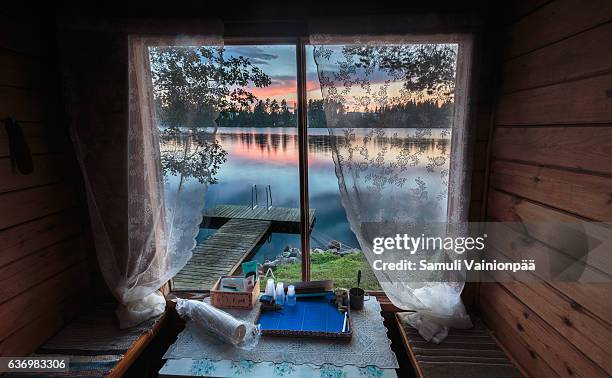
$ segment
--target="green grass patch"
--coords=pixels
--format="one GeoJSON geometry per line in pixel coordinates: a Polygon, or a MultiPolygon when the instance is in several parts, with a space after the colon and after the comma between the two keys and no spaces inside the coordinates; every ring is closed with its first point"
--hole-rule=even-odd
{"type": "MultiPolygon", "coordinates": [[[[326,252],[311,254],[311,280],[333,280],[335,287],[349,288],[357,286],[357,274],[358,270],[362,270],[362,276],[361,287],[367,290],[382,290],[373,272],[363,253],[356,253],[347,255],[343,257],[337,255],[333,253],[326,252]]],[[[301,264],[286,264],[278,267],[274,272],[276,278],[276,282],[283,282],[287,283],[301,281],[301,264]]],[[[264,289],[266,283],[262,282],[264,289]]]]}

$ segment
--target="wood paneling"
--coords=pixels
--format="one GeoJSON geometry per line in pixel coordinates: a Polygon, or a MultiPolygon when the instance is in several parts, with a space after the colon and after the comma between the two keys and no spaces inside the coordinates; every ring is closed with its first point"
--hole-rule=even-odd
{"type": "Polygon", "coordinates": [[[66,170],[66,163],[65,156],[60,154],[53,155],[33,156],[32,160],[34,171],[30,174],[22,174],[16,170],[9,158],[0,159],[0,177],[10,177],[11,179],[0,182],[0,193],[60,182],[65,178],[66,170]]]}
{"type": "MultiPolygon", "coordinates": [[[[58,135],[45,127],[43,124],[39,123],[21,122],[20,125],[23,133],[26,138],[31,154],[43,154],[51,152],[59,152],[66,149],[66,143],[62,144],[60,142],[62,139],[67,142],[67,135],[58,135]]],[[[0,126],[0,158],[8,157],[10,154],[8,139],[5,128],[0,126]]]]}
{"type": "Polygon", "coordinates": [[[28,221],[70,208],[76,205],[77,201],[75,194],[75,190],[65,183],[59,183],[46,186],[38,187],[11,192],[0,195],[0,207],[3,211],[0,215],[0,229],[28,221]]]}
{"type": "MultiPolygon", "coordinates": [[[[573,301],[548,284],[544,283],[501,282],[503,286],[516,297],[548,323],[558,332],[580,350],[588,351],[588,357],[608,372],[612,372],[612,339],[608,338],[609,328],[608,323],[598,318],[591,313],[575,306],[573,301]]],[[[605,294],[603,286],[597,293],[605,294]]],[[[610,299],[605,299],[610,305],[610,299]]]]}
{"type": "MultiPolygon", "coordinates": [[[[589,222],[582,218],[505,193],[494,190],[490,191],[489,198],[490,209],[489,217],[497,221],[512,222],[506,225],[522,232],[527,228],[530,237],[570,256],[576,255],[572,249],[575,249],[574,242],[588,236],[590,243],[594,246],[604,245],[605,241],[610,239],[612,232],[612,227],[607,224],[589,222]]],[[[612,255],[603,248],[594,248],[589,251],[589,256],[582,261],[607,274],[612,274],[612,255]]]]}
{"type": "Polygon", "coordinates": [[[42,37],[41,22],[35,19],[29,20],[25,20],[21,18],[4,15],[0,15],[0,48],[3,48],[29,56],[40,57],[45,41],[42,37]]]}
{"type": "Polygon", "coordinates": [[[56,125],[57,99],[59,95],[57,60],[54,36],[48,20],[31,15],[27,18],[0,16],[0,118],[11,116],[17,119],[33,155],[34,171],[27,176],[14,171],[9,156],[9,143],[4,126],[0,127],[0,317],[0,356],[24,356],[29,354],[60,329],[75,311],[88,290],[88,274],[85,263],[86,255],[81,241],[86,224],[83,210],[82,195],[78,195],[80,177],[65,125],[56,125]]]}
{"type": "MultiPolygon", "coordinates": [[[[509,353],[515,362],[528,374],[533,377],[555,377],[559,376],[547,363],[537,351],[524,338],[516,336],[518,331],[513,324],[507,323],[499,313],[502,309],[485,301],[481,295],[481,308],[485,309],[486,305],[486,311],[482,311],[483,320],[493,332],[498,341],[502,344],[509,353]]],[[[481,286],[481,291],[486,292],[497,285],[497,283],[483,283],[481,286]]]]}
{"type": "MultiPolygon", "coordinates": [[[[509,222],[528,222],[530,236],[547,245],[562,251],[566,246],[558,235],[550,232],[545,228],[539,229],[535,227],[539,224],[546,225],[550,223],[566,223],[572,225],[578,225],[584,220],[571,215],[536,203],[494,190],[489,193],[489,215],[493,220],[509,222]]],[[[612,299],[609,295],[612,284],[582,283],[578,285],[574,282],[554,282],[553,286],[573,300],[575,305],[589,310],[608,323],[612,325],[612,299]]],[[[612,256],[604,249],[601,254],[592,251],[587,260],[591,266],[599,270],[607,272],[611,266],[610,260],[612,256]]],[[[495,247],[504,250],[504,245],[496,245],[495,247]]],[[[607,236],[611,230],[606,229],[607,236]]],[[[589,227],[591,233],[594,227],[589,227]]]]}
{"type": "Polygon", "coordinates": [[[519,196],[550,205],[584,217],[600,221],[612,221],[612,178],[594,175],[572,172],[558,169],[535,166],[497,160],[493,163],[490,185],[494,188],[515,194],[519,196]]]}
{"type": "Polygon", "coordinates": [[[595,248],[601,240],[610,240],[610,229],[608,225],[585,222],[612,221],[612,53],[612,4],[608,1],[552,0],[543,4],[537,1],[526,13],[524,1],[517,3],[509,13],[523,15],[505,27],[505,61],[502,67],[495,116],[487,194],[486,215],[489,220],[512,222],[489,241],[487,254],[501,258],[531,257],[543,263],[535,273],[567,261],[579,244],[568,242],[576,237],[589,238],[589,253],[585,258],[581,282],[554,280],[533,283],[535,276],[525,274],[526,283],[507,280],[500,283],[480,284],[480,311],[486,322],[524,370],[531,376],[612,376],[612,358],[612,285],[607,277],[612,271],[612,254],[604,248],[595,248]],[[593,283],[598,277],[607,283],[593,283]]]}
{"type": "Polygon", "coordinates": [[[552,0],[515,0],[514,2],[504,4],[506,5],[503,9],[503,17],[506,24],[511,24],[516,22],[525,16],[535,11],[540,7],[551,1],[552,0]]]}
{"type": "Polygon", "coordinates": [[[40,283],[28,290],[4,303],[0,308],[0,317],[3,321],[0,324],[0,340],[4,339],[17,330],[27,325],[38,317],[42,315],[51,308],[58,307],[61,309],[63,300],[72,296],[80,294],[82,285],[74,283],[81,282],[87,271],[84,263],[80,263],[69,269],[61,272],[45,281],[40,283]]]}
{"type": "Polygon", "coordinates": [[[496,127],[492,149],[494,158],[516,160],[542,165],[553,166],[612,174],[612,125],[591,126],[587,125],[572,125],[574,126],[550,127],[496,127]]]}
{"type": "Polygon", "coordinates": [[[0,244],[3,248],[0,257],[0,267],[8,264],[42,248],[46,247],[73,236],[83,233],[83,226],[81,218],[82,209],[71,209],[64,212],[54,214],[28,222],[0,231],[0,244]]]}
{"type": "Polygon", "coordinates": [[[81,240],[77,238],[58,243],[0,268],[0,302],[3,302],[56,274],[83,260],[84,256],[78,252],[81,250],[81,240]]]}
{"type": "Polygon", "coordinates": [[[574,38],[566,39],[509,61],[505,64],[501,92],[505,93],[524,89],[553,84],[597,74],[607,73],[612,69],[612,49],[603,47],[610,44],[612,40],[612,22],[580,34],[574,38]]]}
{"type": "Polygon", "coordinates": [[[7,86],[25,88],[39,88],[44,85],[43,78],[44,78],[39,60],[35,58],[22,55],[9,50],[0,49],[0,85],[7,86]]]}
{"type": "Polygon", "coordinates": [[[26,356],[31,353],[39,346],[61,329],[64,324],[64,320],[62,314],[54,308],[52,309],[16,331],[8,337],[0,342],[0,356],[26,356]]]}
{"type": "Polygon", "coordinates": [[[612,3],[607,0],[592,0],[588,1],[578,0],[555,0],[540,8],[517,22],[508,29],[508,40],[505,46],[507,57],[513,57],[534,50],[581,32],[608,21],[612,20],[612,3]]]}
{"type": "Polygon", "coordinates": [[[548,323],[541,318],[530,308],[514,297],[498,284],[486,285],[486,290],[481,291],[482,306],[488,306],[495,309],[498,317],[492,322],[503,322],[512,327],[521,339],[525,340],[532,350],[537,353],[556,374],[563,377],[581,376],[586,377],[607,377],[606,373],[587,356],[572,345],[564,338],[548,323]]]}
{"type": "Polygon", "coordinates": [[[48,122],[50,118],[49,112],[50,100],[48,100],[41,94],[39,90],[13,87],[4,87],[0,86],[0,114],[7,116],[11,116],[18,121],[39,122],[48,122]]]}
{"type": "Polygon", "coordinates": [[[542,87],[512,93],[500,96],[496,116],[496,124],[501,125],[539,125],[562,124],[595,123],[612,123],[612,98],[608,92],[612,87],[612,74],[600,76],[542,87]]]}

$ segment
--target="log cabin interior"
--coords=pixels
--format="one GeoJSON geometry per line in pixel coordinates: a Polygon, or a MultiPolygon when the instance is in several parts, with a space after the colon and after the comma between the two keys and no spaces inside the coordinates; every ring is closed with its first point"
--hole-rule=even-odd
{"type": "MultiPolygon", "coordinates": [[[[0,372],[46,376],[295,376],[442,377],[461,376],[612,377],[612,250],[584,257],[582,269],[598,279],[468,280],[459,292],[472,327],[450,326],[438,342],[419,327],[428,320],[401,295],[393,292],[372,269],[352,266],[350,279],[319,267],[319,261],[367,262],[362,252],[344,252],[343,244],[367,250],[366,234],[354,226],[364,218],[350,201],[363,181],[339,186],[343,148],[325,138],[336,138],[330,121],[343,112],[329,114],[337,88],[325,80],[350,80],[327,75],[337,45],[350,46],[352,37],[410,36],[394,44],[427,43],[453,53],[451,119],[453,155],[460,133],[466,139],[463,160],[450,159],[450,172],[465,171],[459,190],[465,192],[462,222],[505,223],[509,229],[486,243],[486,250],[502,256],[562,256],[566,244],[557,232],[523,234],[529,222],[587,224],[608,231],[612,220],[612,2],[605,0],[520,0],[502,5],[485,2],[229,2],[211,4],[187,1],[155,6],[155,2],[92,6],[56,6],[43,13],[13,6],[0,10],[0,299],[0,372]],[[243,262],[260,255],[261,283],[271,272],[279,282],[335,280],[348,289],[364,269],[365,310],[380,306],[379,328],[366,325],[368,311],[351,310],[352,355],[363,354],[360,360],[321,348],[324,358],[309,360],[309,338],[296,337],[303,354],[254,348],[235,360],[209,357],[215,350],[203,344],[183,344],[191,322],[178,313],[178,300],[210,300],[220,275],[243,274],[243,262]],[[222,79],[227,91],[216,95],[214,111],[218,130],[199,147],[225,150],[216,162],[207,160],[206,208],[195,226],[217,230],[204,236],[200,230],[186,259],[176,261],[164,221],[164,213],[199,206],[190,202],[170,208],[153,202],[173,180],[160,179],[158,164],[166,151],[150,133],[154,110],[143,103],[165,106],[173,86],[147,97],[148,88],[173,82],[163,72],[176,48],[219,44],[237,55],[216,61],[227,75],[244,75],[256,100],[239,111],[218,109],[244,100],[239,78],[222,79]],[[263,137],[253,131],[226,132],[243,113],[254,118],[260,103],[275,124],[293,130],[280,136],[269,124],[263,137]],[[338,220],[314,194],[319,187],[314,167],[327,156],[332,176],[319,175],[335,189],[334,200],[344,217],[338,220]],[[282,166],[290,170],[279,182],[242,181],[240,191],[232,176],[241,164],[266,175],[282,166]],[[68,358],[65,369],[20,371],[19,361],[25,359],[68,358]],[[329,134],[310,134],[317,100],[324,104],[329,134]],[[262,101],[268,96],[279,105],[283,85],[291,93],[277,113],[262,101]],[[342,223],[352,239],[340,240],[329,225],[342,223]],[[272,167],[248,164],[262,153],[272,167]],[[140,62],[138,53],[148,50],[153,60],[140,62]],[[144,192],[154,209],[137,202],[144,192]],[[321,250],[313,245],[331,233],[321,250]],[[280,246],[279,255],[259,254],[280,246]],[[295,269],[282,263],[295,258],[295,269]]],[[[364,112],[379,120],[384,118],[383,105],[364,112]]],[[[282,342],[260,330],[259,344],[282,342]]],[[[448,194],[446,212],[460,200],[448,194]]],[[[350,76],[364,67],[354,62],[356,69],[337,72],[350,76]]],[[[381,85],[383,73],[368,85],[381,85]]],[[[435,109],[444,109],[443,100],[436,99],[435,109]]],[[[407,79],[416,89],[421,79],[407,79]]]]}

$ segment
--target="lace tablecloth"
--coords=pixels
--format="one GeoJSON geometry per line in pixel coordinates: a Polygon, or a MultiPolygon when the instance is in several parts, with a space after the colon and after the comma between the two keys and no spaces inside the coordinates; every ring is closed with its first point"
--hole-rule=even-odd
{"type": "MultiPolygon", "coordinates": [[[[379,304],[373,296],[366,303],[362,311],[352,311],[353,336],[350,342],[325,339],[262,336],[258,345],[251,351],[240,350],[220,340],[212,334],[203,331],[188,322],[185,329],[179,335],[176,341],[164,355],[163,359],[175,359],[188,358],[197,359],[243,361],[283,363],[323,365],[327,364],[339,366],[350,365],[360,367],[375,366],[382,369],[398,367],[396,356],[390,347],[390,341],[387,337],[379,304]]],[[[259,308],[252,310],[227,310],[235,317],[251,322],[256,318],[259,308]]]]}
{"type": "Polygon", "coordinates": [[[331,378],[345,378],[349,377],[372,378],[397,378],[396,369],[381,369],[375,366],[359,367],[348,365],[340,367],[328,364],[319,366],[310,364],[295,365],[287,362],[280,363],[262,362],[258,363],[246,360],[242,361],[231,361],[227,360],[213,361],[206,359],[169,359],[159,372],[159,378],[196,377],[203,376],[207,377],[240,378],[244,377],[253,378],[310,378],[314,377],[331,378]]]}

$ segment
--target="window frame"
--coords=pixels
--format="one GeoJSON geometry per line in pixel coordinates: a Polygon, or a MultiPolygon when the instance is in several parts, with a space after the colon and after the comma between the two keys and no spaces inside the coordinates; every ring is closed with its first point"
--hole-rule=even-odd
{"type": "MultiPolygon", "coordinates": [[[[455,90],[459,89],[462,94],[455,97],[455,110],[452,123],[461,127],[454,128],[451,143],[452,148],[456,146],[458,140],[467,140],[466,144],[457,144],[463,150],[451,154],[450,175],[458,169],[463,169],[463,175],[459,184],[461,193],[455,195],[450,189],[452,184],[449,180],[449,195],[447,201],[447,218],[452,220],[458,217],[465,217],[469,209],[459,207],[459,196],[469,195],[471,178],[471,165],[466,168],[463,163],[473,149],[473,141],[470,124],[471,111],[472,77],[474,45],[474,35],[470,33],[431,33],[423,35],[414,34],[414,43],[426,41],[432,43],[458,43],[456,75],[455,80],[455,90]]],[[[224,36],[223,41],[224,46],[240,45],[294,45],[296,50],[297,116],[298,138],[300,205],[300,233],[302,256],[301,267],[302,281],[310,281],[310,226],[308,217],[309,212],[308,169],[307,82],[306,77],[306,46],[310,44],[308,36],[276,37],[258,37],[224,36]]],[[[400,311],[389,300],[383,290],[373,290],[366,293],[378,298],[384,310],[393,311],[400,311]]],[[[176,295],[180,292],[172,291],[170,287],[167,291],[176,295]]]]}
{"type": "Polygon", "coordinates": [[[299,203],[300,213],[300,245],[302,253],[301,259],[301,267],[302,281],[310,281],[310,235],[309,212],[308,169],[307,109],[306,82],[306,45],[309,42],[307,37],[272,38],[224,37],[224,46],[247,45],[294,45],[296,52],[297,119],[298,137],[298,162],[300,199],[299,203]]]}

